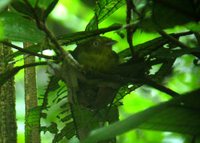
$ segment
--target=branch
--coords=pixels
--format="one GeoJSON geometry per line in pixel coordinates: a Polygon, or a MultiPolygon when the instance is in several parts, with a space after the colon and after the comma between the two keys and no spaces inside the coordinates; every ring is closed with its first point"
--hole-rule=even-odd
{"type": "MultiPolygon", "coordinates": [[[[123,76],[124,75],[114,74],[108,74],[100,73],[95,71],[91,71],[86,73],[86,78],[87,76],[89,80],[91,76],[92,77],[99,77],[96,79],[100,79],[99,78],[107,81],[107,80],[109,81],[118,83],[120,85],[124,85],[128,83],[131,83],[135,85],[136,83],[138,86],[145,85],[143,84],[150,86],[154,88],[171,96],[172,97],[176,97],[180,96],[180,94],[166,87],[151,79],[147,77],[136,78],[123,76]]],[[[94,81],[90,83],[93,84],[95,83],[93,82],[99,82],[99,80],[96,81],[92,80],[94,81]]]]}
{"type": "Polygon", "coordinates": [[[26,64],[21,66],[17,66],[14,68],[19,68],[20,70],[24,68],[32,67],[36,66],[47,65],[49,63],[47,62],[34,62],[36,63],[26,64]]]}
{"type": "Polygon", "coordinates": [[[28,54],[42,58],[49,59],[56,59],[56,57],[52,56],[45,55],[36,53],[37,52],[33,52],[24,48],[19,47],[8,42],[2,42],[0,43],[4,43],[3,44],[18,50],[19,51],[23,53],[28,54]]]}
{"type": "Polygon", "coordinates": [[[32,12],[34,16],[34,18],[37,24],[38,28],[44,32],[45,32],[46,35],[50,40],[55,47],[53,50],[55,51],[57,55],[60,59],[61,60],[65,60],[67,63],[75,68],[80,71],[82,69],[78,62],[76,61],[68,51],[66,51],[61,47],[56,38],[48,29],[43,21],[40,21],[39,17],[38,17],[36,12],[34,8],[31,5],[28,0],[24,0],[24,1],[30,9],[32,12]]]}
{"type": "Polygon", "coordinates": [[[0,73],[0,87],[7,81],[11,78],[13,77],[22,69],[35,66],[43,65],[47,65],[47,62],[35,62],[37,63],[33,63],[20,66],[17,66],[11,69],[4,71],[6,72],[0,73]]]}
{"type": "MultiPolygon", "coordinates": [[[[191,47],[189,47],[178,40],[172,36],[163,31],[164,30],[157,29],[157,32],[163,37],[167,39],[174,44],[178,46],[184,50],[186,50],[190,48],[191,47]]],[[[199,58],[200,58],[200,54],[199,56],[197,53],[190,53],[193,55],[199,58]]]]}

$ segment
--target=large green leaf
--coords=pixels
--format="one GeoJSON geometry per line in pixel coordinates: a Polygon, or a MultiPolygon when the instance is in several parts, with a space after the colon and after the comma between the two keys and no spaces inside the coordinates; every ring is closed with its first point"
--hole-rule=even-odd
{"type": "Polygon", "coordinates": [[[156,130],[170,131],[189,134],[194,135],[199,135],[200,133],[200,121],[199,123],[200,115],[200,89],[197,90],[189,93],[188,93],[177,98],[175,98],[169,101],[153,107],[147,109],[141,112],[135,114],[131,116],[124,120],[115,123],[103,128],[97,129],[91,132],[90,136],[86,139],[84,143],[95,143],[101,140],[103,140],[114,137],[115,136],[136,128],[143,128],[147,129],[156,130]]]}
{"type": "Polygon", "coordinates": [[[38,18],[42,19],[40,20],[45,20],[48,16],[50,13],[54,8],[59,0],[51,0],[45,1],[47,0],[42,0],[38,1],[37,5],[36,6],[36,1],[34,0],[35,1],[30,1],[30,3],[32,7],[32,8],[28,5],[22,1],[15,1],[12,3],[12,7],[17,11],[26,15],[33,18],[36,16],[34,15],[32,10],[35,10],[36,13],[38,18]]]}
{"type": "Polygon", "coordinates": [[[86,30],[93,30],[98,28],[98,24],[104,20],[118,9],[123,5],[125,4],[125,1],[123,0],[98,0],[96,6],[95,11],[95,15],[90,21],[86,28],[86,30]]]}
{"type": "Polygon", "coordinates": [[[36,27],[35,23],[27,19],[26,19],[15,13],[9,12],[5,12],[0,14],[0,40],[18,41],[25,42],[29,42],[36,43],[40,42],[44,39],[45,35],[45,34],[36,27]]]}
{"type": "Polygon", "coordinates": [[[200,115],[200,98],[199,93],[200,95],[200,90],[196,90],[196,91],[191,92],[184,95],[183,96],[165,103],[165,104],[169,105],[164,110],[160,110],[159,112],[155,114],[145,122],[139,126],[141,128],[159,130],[176,132],[194,135],[199,135],[200,133],[200,129],[199,131],[200,125],[200,121],[199,123],[200,115]]]}

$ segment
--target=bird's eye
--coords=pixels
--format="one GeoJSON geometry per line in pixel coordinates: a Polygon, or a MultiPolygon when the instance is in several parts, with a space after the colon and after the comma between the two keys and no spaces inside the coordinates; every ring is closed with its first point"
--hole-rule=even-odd
{"type": "Polygon", "coordinates": [[[99,46],[99,42],[95,41],[93,42],[93,46],[95,46],[95,47],[99,46]]]}

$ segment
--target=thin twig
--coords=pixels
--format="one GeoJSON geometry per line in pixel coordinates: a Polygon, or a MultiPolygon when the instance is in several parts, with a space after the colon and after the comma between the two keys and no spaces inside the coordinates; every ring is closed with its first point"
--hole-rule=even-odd
{"type": "MultiPolygon", "coordinates": [[[[136,30],[136,26],[131,26],[126,28],[127,32],[127,41],[128,41],[132,56],[133,59],[137,59],[137,57],[134,51],[133,42],[133,34],[136,30]]],[[[127,10],[126,24],[129,25],[130,25],[132,18],[132,16],[133,12],[132,14],[134,7],[134,5],[132,0],[126,0],[127,10]]]]}

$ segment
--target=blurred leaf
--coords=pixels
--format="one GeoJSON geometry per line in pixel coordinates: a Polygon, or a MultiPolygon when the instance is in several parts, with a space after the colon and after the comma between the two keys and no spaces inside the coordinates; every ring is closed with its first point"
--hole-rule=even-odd
{"type": "Polygon", "coordinates": [[[84,143],[93,143],[110,138],[136,128],[144,128],[153,130],[157,130],[170,131],[184,133],[193,135],[197,135],[200,134],[200,121],[199,123],[200,115],[200,98],[199,93],[200,95],[200,91],[198,88],[198,90],[188,93],[177,98],[175,98],[169,101],[153,107],[147,109],[141,112],[135,114],[131,116],[124,120],[117,122],[106,127],[105,127],[92,131],[88,138],[86,139],[84,143]]]}
{"type": "Polygon", "coordinates": [[[183,0],[178,0],[174,1],[170,0],[154,0],[153,7],[152,18],[155,23],[162,28],[166,28],[173,27],[177,25],[180,25],[185,24],[192,21],[199,21],[200,19],[200,8],[199,10],[200,3],[199,1],[183,0]]]}
{"type": "Polygon", "coordinates": [[[8,7],[8,4],[12,1],[10,0],[1,0],[0,3],[0,13],[3,9],[4,11],[4,7],[5,9],[7,5],[8,7]]]}
{"type": "Polygon", "coordinates": [[[95,10],[95,14],[93,18],[90,21],[86,28],[86,31],[95,30],[93,29],[98,29],[98,24],[100,23],[112,14],[122,6],[126,3],[125,2],[124,0],[98,0],[96,4],[95,10]]]}
{"type": "Polygon", "coordinates": [[[26,19],[15,13],[9,12],[5,12],[0,14],[0,26],[1,24],[0,31],[0,40],[9,40],[13,41],[30,42],[34,43],[41,42],[44,38],[44,33],[37,28],[35,24],[31,21],[26,19]]]}
{"type": "Polygon", "coordinates": [[[33,18],[34,18],[34,15],[32,10],[34,9],[37,15],[41,20],[45,20],[49,14],[53,9],[57,3],[59,1],[57,0],[42,0],[38,1],[37,5],[36,2],[36,1],[31,0],[31,1],[29,0],[30,3],[33,9],[30,8],[27,4],[22,1],[15,1],[12,3],[12,7],[19,12],[20,12],[33,18]]]}
{"type": "Polygon", "coordinates": [[[162,110],[155,114],[145,122],[141,125],[139,126],[140,128],[158,130],[169,131],[182,133],[194,135],[200,134],[200,129],[199,131],[200,125],[200,121],[199,123],[200,115],[200,90],[196,90],[189,93],[187,93],[181,97],[172,100],[166,103],[168,106],[166,109],[162,110]]]}

